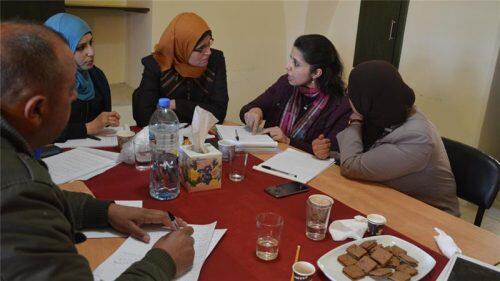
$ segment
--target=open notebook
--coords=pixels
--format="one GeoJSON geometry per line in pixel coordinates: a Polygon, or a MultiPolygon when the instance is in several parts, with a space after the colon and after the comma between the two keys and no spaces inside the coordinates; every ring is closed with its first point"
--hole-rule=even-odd
{"type": "Polygon", "coordinates": [[[333,164],[335,163],[335,159],[320,160],[308,153],[303,152],[290,148],[289,148],[284,151],[275,155],[264,162],[253,167],[253,169],[280,177],[299,182],[304,184],[308,182],[318,175],[333,164]]]}
{"type": "Polygon", "coordinates": [[[235,142],[237,146],[243,149],[256,150],[276,150],[279,144],[266,134],[257,134],[253,135],[249,128],[245,126],[238,126],[216,125],[218,135],[220,139],[229,140],[235,142]],[[237,133],[239,140],[235,137],[237,133]]]}

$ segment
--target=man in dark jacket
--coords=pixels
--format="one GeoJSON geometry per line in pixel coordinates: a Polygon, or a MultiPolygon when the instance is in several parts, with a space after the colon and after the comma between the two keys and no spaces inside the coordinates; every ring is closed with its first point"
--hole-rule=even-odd
{"type": "MultiPolygon", "coordinates": [[[[121,232],[131,235],[147,243],[150,237],[138,226],[145,223],[161,223],[169,227],[170,223],[163,211],[120,206],[111,202],[101,201],[82,193],[63,191],[53,183],[44,164],[34,159],[31,151],[52,141],[60,134],[68,121],[71,103],[75,98],[75,64],[71,53],[64,41],[58,34],[42,26],[25,23],[2,23],[0,29],[1,97],[0,101],[1,161],[1,280],[94,280],[88,261],[77,253],[75,246],[81,236],[78,230],[87,227],[103,227],[110,226],[121,232]]],[[[160,239],[145,256],[142,260],[135,263],[120,276],[118,280],[170,280],[188,270],[194,259],[192,228],[184,227],[160,239]]]]}

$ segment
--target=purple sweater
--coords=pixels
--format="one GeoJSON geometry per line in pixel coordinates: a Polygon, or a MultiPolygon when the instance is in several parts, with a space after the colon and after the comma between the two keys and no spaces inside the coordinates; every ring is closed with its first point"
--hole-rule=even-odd
{"type": "MultiPolygon", "coordinates": [[[[307,132],[304,140],[291,139],[291,145],[302,150],[312,153],[312,141],[322,134],[331,140],[332,144],[331,150],[338,151],[338,145],[336,137],[337,133],[341,132],[347,125],[348,120],[351,113],[351,109],[347,97],[340,98],[335,97],[329,99],[327,106],[323,110],[315,123],[311,126],[307,132]]],[[[287,102],[292,97],[294,86],[290,85],[287,78],[287,75],[283,75],[270,87],[262,94],[254,100],[243,107],[240,111],[240,119],[244,123],[244,114],[253,107],[258,107],[264,112],[265,128],[279,126],[283,112],[287,102]]],[[[301,110],[301,115],[305,112],[301,110]]]]}

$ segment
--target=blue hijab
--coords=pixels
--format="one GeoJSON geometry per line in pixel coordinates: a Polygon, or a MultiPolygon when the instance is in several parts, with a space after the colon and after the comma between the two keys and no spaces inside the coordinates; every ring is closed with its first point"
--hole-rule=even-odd
{"type": "MultiPolygon", "coordinates": [[[[75,53],[78,43],[84,35],[91,32],[91,30],[87,23],[78,17],[67,13],[58,13],[49,18],[44,24],[59,33],[68,41],[71,51],[75,53]]],[[[88,70],[83,70],[79,68],[76,74],[77,88],[77,96],[79,100],[86,101],[93,99],[95,96],[94,86],[89,74],[88,70]]]]}

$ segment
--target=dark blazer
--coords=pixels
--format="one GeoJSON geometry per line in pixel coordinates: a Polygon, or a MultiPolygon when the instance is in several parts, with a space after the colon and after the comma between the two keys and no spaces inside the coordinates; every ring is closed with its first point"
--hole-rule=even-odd
{"type": "MultiPolygon", "coordinates": [[[[330,98],[327,105],[316,121],[307,132],[304,140],[291,139],[291,145],[302,150],[312,153],[312,141],[322,134],[331,140],[332,144],[331,150],[338,151],[338,145],[336,135],[346,127],[351,113],[352,112],[347,98],[345,97],[340,98],[339,97],[330,98]]],[[[265,92],[248,104],[242,107],[240,111],[240,119],[244,123],[244,114],[253,107],[258,107],[263,111],[265,123],[265,128],[270,127],[279,126],[284,109],[294,90],[294,86],[290,85],[287,78],[287,75],[283,75],[269,88],[265,92]]]]}
{"type": "Polygon", "coordinates": [[[56,142],[64,141],[68,139],[86,138],[87,132],[85,124],[95,119],[100,113],[111,111],[111,99],[110,88],[106,76],[98,67],[95,66],[89,70],[89,74],[94,86],[95,96],[92,100],[87,101],[75,100],[71,106],[71,113],[69,121],[65,129],[57,139],[56,142]]]}
{"type": "MultiPolygon", "coordinates": [[[[224,121],[227,110],[228,100],[226,70],[225,59],[222,52],[211,48],[212,53],[207,66],[207,70],[215,74],[214,82],[209,84],[208,93],[203,91],[194,78],[188,78],[173,91],[168,98],[175,100],[176,106],[175,112],[181,122],[191,123],[195,107],[199,106],[214,114],[221,124],[224,121]]],[[[152,55],[143,58],[142,61],[144,68],[142,79],[140,84],[133,94],[133,116],[138,126],[143,127],[148,125],[152,114],[156,109],[158,98],[167,97],[167,94],[161,86],[160,81],[162,74],[160,67],[152,55]]]]}

